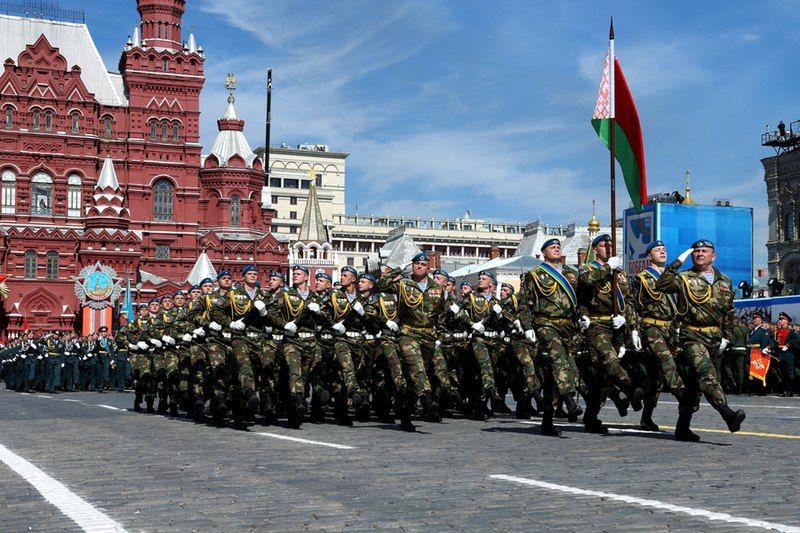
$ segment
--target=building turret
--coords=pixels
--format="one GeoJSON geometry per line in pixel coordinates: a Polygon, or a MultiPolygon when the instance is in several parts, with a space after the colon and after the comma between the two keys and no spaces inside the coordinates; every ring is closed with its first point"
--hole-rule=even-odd
{"type": "Polygon", "coordinates": [[[181,21],[185,8],[185,0],[137,0],[137,9],[141,17],[142,39],[146,40],[147,46],[159,49],[181,50],[181,21]]]}
{"type": "Polygon", "coordinates": [[[113,161],[107,155],[92,196],[92,204],[87,211],[84,224],[87,229],[99,228],[110,229],[118,229],[127,230],[130,224],[130,212],[124,205],[124,196],[119,185],[113,161]]]}

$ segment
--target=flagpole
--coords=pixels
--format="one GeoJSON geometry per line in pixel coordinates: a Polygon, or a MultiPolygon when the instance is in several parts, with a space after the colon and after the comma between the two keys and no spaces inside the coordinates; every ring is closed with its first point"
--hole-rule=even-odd
{"type": "MultiPolygon", "coordinates": [[[[610,173],[610,209],[611,257],[616,256],[617,252],[616,231],[616,185],[615,172],[616,166],[615,153],[615,62],[613,17],[611,19],[609,33],[609,68],[610,90],[610,114],[609,129],[610,173]]],[[[619,307],[617,299],[617,289],[616,276],[612,271],[611,275],[612,295],[612,302],[613,315],[619,314],[619,307]]]]}

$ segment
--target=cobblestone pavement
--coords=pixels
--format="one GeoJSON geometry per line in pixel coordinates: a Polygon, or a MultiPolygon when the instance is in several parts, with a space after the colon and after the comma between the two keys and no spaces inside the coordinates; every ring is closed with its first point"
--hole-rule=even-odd
{"type": "MultiPolygon", "coordinates": [[[[602,418],[620,428],[605,436],[584,434],[580,425],[563,424],[561,439],[538,436],[536,422],[499,417],[484,423],[456,418],[439,424],[419,423],[416,435],[379,423],[356,423],[353,428],[307,424],[298,432],[282,426],[253,426],[246,432],[197,425],[187,420],[129,412],[132,393],[19,394],[4,389],[0,391],[0,457],[17,454],[128,531],[339,530],[465,530],[652,531],[695,530],[751,531],[766,527],[800,532],[800,525],[800,400],[795,398],[731,397],[731,405],[744,407],[748,415],[740,434],[730,435],[719,415],[704,402],[693,423],[704,440],[699,444],[674,442],[667,426],[674,425],[677,405],[664,400],[654,416],[663,433],[643,433],[623,424],[638,424],[638,413],[620,419],[613,409],[605,409],[602,418]]],[[[85,529],[4,460],[0,462],[0,531],[69,531],[85,529]]]]}

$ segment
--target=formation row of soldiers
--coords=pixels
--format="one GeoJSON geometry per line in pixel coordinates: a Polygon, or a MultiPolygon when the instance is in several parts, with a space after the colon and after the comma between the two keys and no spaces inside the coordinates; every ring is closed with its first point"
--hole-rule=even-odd
{"type": "Polygon", "coordinates": [[[596,260],[578,270],[562,263],[560,240],[551,238],[542,247],[543,262],[525,275],[519,293],[504,283],[499,290],[491,272],[481,272],[474,288],[464,282],[459,288],[446,272],[432,271],[426,253],[417,254],[409,265],[385,270],[379,279],[348,266],[341,269],[339,286],[334,289],[330,275],[319,272],[312,281],[308,268],[294,265],[289,281],[282,272],[271,272],[267,288],[260,288],[256,267],[244,267],[237,285],[227,269],[183,293],[153,300],[111,340],[109,352],[128,354],[135,391],[134,410],[177,414],[182,409],[197,420],[223,424],[231,417],[235,427],[243,428],[260,413],[267,424],[285,415],[290,426],[298,429],[307,417],[319,423],[331,412],[337,423],[352,425],[351,413],[361,421],[375,415],[385,422],[399,420],[403,430],[414,431],[412,419],[419,405],[423,418],[436,422],[456,409],[482,420],[506,408],[503,399],[508,389],[514,394],[520,419],[542,412],[541,434],[559,435],[553,419],[559,413],[576,422],[581,415],[586,432],[603,433],[609,431],[598,417],[604,402],[612,400],[621,414],[642,410],[641,429],[658,431],[652,417],[661,391],[670,391],[679,401],[676,439],[698,441],[689,424],[703,394],[733,432],[738,431],[746,413],[730,409],[718,379],[721,358],[733,334],[733,289],[729,279],[712,266],[716,257],[713,243],[701,239],[667,266],[667,249],[659,240],[647,249],[651,267],[631,278],[621,268],[621,260],[611,254],[611,236],[601,234],[592,243],[596,260]],[[692,268],[678,271],[691,255],[692,268]],[[578,405],[578,395],[584,399],[585,410],[578,405]]]}
{"type": "Polygon", "coordinates": [[[96,335],[79,337],[74,333],[63,334],[57,330],[39,337],[27,331],[0,350],[0,376],[5,382],[6,388],[22,392],[39,392],[57,393],[61,391],[85,390],[103,392],[107,386],[122,393],[131,373],[126,353],[115,350],[107,327],[101,327],[96,335]]]}

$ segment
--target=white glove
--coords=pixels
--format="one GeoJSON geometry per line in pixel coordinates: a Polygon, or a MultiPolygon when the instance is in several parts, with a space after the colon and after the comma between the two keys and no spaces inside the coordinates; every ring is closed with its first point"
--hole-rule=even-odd
{"type": "Polygon", "coordinates": [[[435,343],[435,348],[437,348],[437,349],[441,346],[441,342],[440,340],[436,340],[435,343]]]}
{"type": "Polygon", "coordinates": [[[61,368],[65,368],[65,364],[63,362],[61,365],[61,368]]]}
{"type": "Polygon", "coordinates": [[[308,310],[316,314],[320,314],[320,308],[319,304],[315,302],[312,302],[307,305],[308,310]]]}
{"type": "Polygon", "coordinates": [[[405,263],[400,266],[400,270],[402,271],[409,267],[412,263],[412,261],[410,261],[405,263]]]}
{"type": "Polygon", "coordinates": [[[135,345],[130,343],[128,343],[128,346],[129,350],[132,350],[134,351],[139,348],[135,345]]]}
{"type": "Polygon", "coordinates": [[[456,304],[455,303],[450,305],[449,309],[454,315],[458,315],[460,311],[460,307],[456,304]]]}
{"type": "Polygon", "coordinates": [[[345,326],[344,326],[343,322],[340,321],[332,326],[332,329],[336,331],[341,334],[345,334],[346,330],[345,326]]]}
{"type": "Polygon", "coordinates": [[[39,355],[37,358],[37,360],[42,360],[43,358],[43,356],[39,355]]]}
{"type": "Polygon", "coordinates": [[[190,342],[192,339],[193,338],[191,334],[187,333],[182,336],[183,343],[184,342],[190,342]]]}
{"type": "Polygon", "coordinates": [[[352,307],[353,311],[357,313],[359,316],[363,316],[364,312],[364,309],[361,303],[357,301],[355,301],[352,305],[352,307]]]}
{"type": "Polygon", "coordinates": [[[625,317],[620,315],[615,315],[611,317],[611,321],[613,329],[618,329],[625,325],[626,321],[625,317]]]}
{"type": "Polygon", "coordinates": [[[525,338],[529,341],[533,343],[535,343],[537,338],[536,337],[535,331],[533,329],[529,329],[524,332],[525,338]]]}
{"type": "Polygon", "coordinates": [[[45,359],[46,358],[49,358],[49,354],[44,354],[45,359]]]}
{"type": "Polygon", "coordinates": [[[476,331],[477,333],[482,334],[485,332],[485,328],[484,324],[480,321],[472,324],[472,329],[476,331]]]}
{"type": "Polygon", "coordinates": [[[237,331],[243,331],[246,327],[245,323],[240,319],[241,320],[232,321],[230,324],[230,329],[237,331]]]}
{"type": "Polygon", "coordinates": [[[149,339],[149,343],[156,347],[156,348],[160,348],[164,345],[163,344],[160,340],[156,339],[149,339]]]}
{"type": "Polygon", "coordinates": [[[214,321],[213,320],[210,324],[209,322],[209,328],[217,332],[219,332],[222,330],[222,326],[214,321]]]}
{"type": "Polygon", "coordinates": [[[626,348],[624,346],[620,348],[618,352],[618,358],[621,359],[623,358],[626,352],[626,348]]]}
{"type": "Polygon", "coordinates": [[[174,338],[168,335],[164,335],[161,340],[162,340],[166,343],[172,345],[174,345],[176,342],[174,338]]]}
{"type": "Polygon", "coordinates": [[[258,311],[261,316],[265,316],[267,313],[266,304],[262,301],[260,300],[256,300],[253,305],[258,311]]]}
{"type": "Polygon", "coordinates": [[[89,353],[88,355],[87,353],[87,358],[92,358],[93,356],[93,354],[89,353]]]}
{"type": "Polygon", "coordinates": [[[721,339],[720,347],[719,351],[723,353],[728,346],[730,342],[728,339],[724,338],[721,339]]]}
{"type": "MultiPolygon", "coordinates": [[[[767,354],[771,353],[772,349],[768,346],[762,350],[762,353],[767,354]]],[[[720,348],[720,352],[724,351],[723,345],[721,341],[720,348]]],[[[724,345],[727,346],[727,344],[724,345]]]]}
{"type": "Polygon", "coordinates": [[[633,330],[631,333],[632,343],[635,350],[640,351],[641,351],[642,347],[641,337],[639,332],[637,330],[633,330]]]}
{"type": "Polygon", "coordinates": [[[622,260],[621,258],[617,256],[613,256],[608,259],[607,263],[610,269],[613,270],[621,268],[622,264],[622,260]]]}
{"type": "Polygon", "coordinates": [[[205,332],[204,328],[200,327],[199,327],[192,331],[193,335],[200,337],[205,336],[205,332]]]}
{"type": "Polygon", "coordinates": [[[284,330],[290,333],[291,334],[295,334],[297,331],[297,327],[294,321],[289,321],[291,322],[287,322],[284,326],[284,330]]]}
{"type": "Polygon", "coordinates": [[[398,324],[394,321],[390,320],[387,320],[386,324],[385,324],[388,329],[394,332],[397,332],[399,328],[398,324]]]}
{"type": "Polygon", "coordinates": [[[684,263],[692,253],[694,250],[693,248],[689,248],[679,255],[678,260],[682,263],[684,263]]]}
{"type": "Polygon", "coordinates": [[[502,308],[499,304],[495,303],[492,307],[492,309],[498,316],[502,315],[502,308]]]}
{"type": "Polygon", "coordinates": [[[136,343],[138,347],[143,350],[148,350],[149,348],[149,347],[144,341],[140,341],[136,343]]]}
{"type": "Polygon", "coordinates": [[[584,315],[579,318],[578,323],[581,331],[583,331],[587,329],[591,323],[591,321],[588,316],[584,315]]]}
{"type": "Polygon", "coordinates": [[[789,346],[784,345],[781,349],[783,351],[787,351],[788,347],[789,346]]]}
{"type": "Polygon", "coordinates": [[[27,356],[23,354],[20,356],[22,359],[26,359],[27,357],[27,356]]]}

